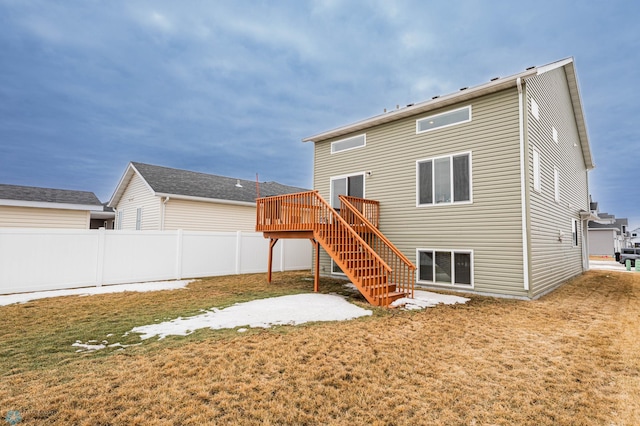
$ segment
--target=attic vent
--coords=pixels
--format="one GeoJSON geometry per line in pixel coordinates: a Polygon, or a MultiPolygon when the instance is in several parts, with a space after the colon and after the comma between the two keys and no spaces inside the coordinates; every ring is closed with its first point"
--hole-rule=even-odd
{"type": "Polygon", "coordinates": [[[499,77],[495,77],[490,80],[491,81],[495,81],[499,79],[499,77]]]}
{"type": "Polygon", "coordinates": [[[239,179],[238,178],[236,185],[235,183],[235,187],[240,188],[244,187],[241,184],[239,179]]]}

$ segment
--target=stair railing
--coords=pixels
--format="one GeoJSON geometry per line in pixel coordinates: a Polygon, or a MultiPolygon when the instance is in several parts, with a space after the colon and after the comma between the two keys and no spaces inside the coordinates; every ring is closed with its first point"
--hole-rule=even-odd
{"type": "Polygon", "coordinates": [[[415,274],[416,266],[401,252],[397,249],[375,225],[368,220],[359,207],[364,205],[361,199],[340,195],[339,198],[341,202],[340,214],[345,220],[366,242],[391,268],[390,283],[396,284],[398,291],[409,294],[414,298],[415,280],[415,274]]]}
{"type": "Polygon", "coordinates": [[[371,304],[385,306],[389,305],[389,290],[387,283],[392,269],[385,261],[319,194],[317,190],[298,193],[256,199],[257,214],[256,230],[261,232],[302,230],[313,231],[316,239],[371,304]]]}

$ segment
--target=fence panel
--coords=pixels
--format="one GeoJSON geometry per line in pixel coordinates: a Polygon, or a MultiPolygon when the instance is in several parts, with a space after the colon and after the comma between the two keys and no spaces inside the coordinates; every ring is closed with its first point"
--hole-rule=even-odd
{"type": "Polygon", "coordinates": [[[237,234],[234,232],[211,232],[207,233],[191,231],[184,231],[182,251],[182,277],[190,278],[195,277],[227,275],[236,273],[236,266],[237,234]]]}
{"type": "Polygon", "coordinates": [[[177,233],[173,231],[135,231],[111,230],[105,233],[104,244],[104,270],[102,280],[98,284],[111,284],[169,279],[175,278],[177,247],[177,233]]]}
{"type": "MultiPolygon", "coordinates": [[[[259,233],[230,232],[164,231],[77,230],[0,228],[0,294],[84,287],[100,285],[247,273],[266,272],[268,261],[268,241],[259,233]]],[[[280,240],[274,249],[273,271],[311,269],[312,245],[306,240],[280,240]]]]}
{"type": "Polygon", "coordinates": [[[98,253],[98,235],[83,230],[41,229],[29,229],[8,228],[0,230],[0,294],[18,292],[51,290],[96,285],[96,261],[98,253]]]}

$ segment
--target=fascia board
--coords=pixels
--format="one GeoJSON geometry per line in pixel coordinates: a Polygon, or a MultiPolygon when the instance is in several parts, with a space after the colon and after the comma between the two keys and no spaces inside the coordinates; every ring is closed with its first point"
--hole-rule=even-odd
{"type": "Polygon", "coordinates": [[[175,194],[163,193],[155,193],[155,196],[162,197],[167,197],[171,200],[172,199],[176,199],[190,201],[195,201],[213,203],[233,205],[255,207],[257,203],[253,202],[247,202],[230,200],[209,198],[204,197],[188,196],[175,194]]]}
{"type": "Polygon", "coordinates": [[[355,123],[344,126],[302,139],[303,142],[318,142],[365,129],[382,124],[434,110],[440,108],[468,101],[474,98],[508,89],[516,86],[517,78],[523,79],[537,73],[536,69],[532,69],[515,75],[503,78],[434,99],[420,103],[366,119],[355,123]]]}
{"type": "Polygon", "coordinates": [[[26,207],[33,208],[59,209],[68,210],[79,210],[94,211],[102,208],[102,205],[91,205],[79,204],[59,203],[35,201],[15,200],[5,199],[0,199],[0,206],[26,207]]]}

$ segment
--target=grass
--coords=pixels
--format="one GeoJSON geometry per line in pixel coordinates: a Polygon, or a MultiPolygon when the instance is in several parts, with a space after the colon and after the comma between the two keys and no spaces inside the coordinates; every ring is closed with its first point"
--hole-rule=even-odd
{"type": "MultiPolygon", "coordinates": [[[[590,271],[538,301],[529,302],[472,296],[466,305],[441,306],[418,312],[376,309],[373,316],[346,322],[277,327],[240,333],[234,330],[201,330],[189,336],[146,341],[122,350],[108,349],[91,353],[76,353],[71,344],[77,340],[105,340],[127,344],[140,343],[137,336],[122,337],[130,328],[252,299],[311,291],[313,284],[304,273],[276,274],[272,284],[266,284],[264,274],[212,278],[193,283],[185,290],[48,299],[0,308],[0,415],[19,409],[23,424],[128,424],[137,425],[262,424],[374,424],[558,425],[640,425],[640,338],[637,325],[640,315],[640,274],[590,271]]],[[[340,281],[321,280],[321,292],[343,292],[340,281]]],[[[367,306],[361,298],[353,302],[367,306]]]]}

